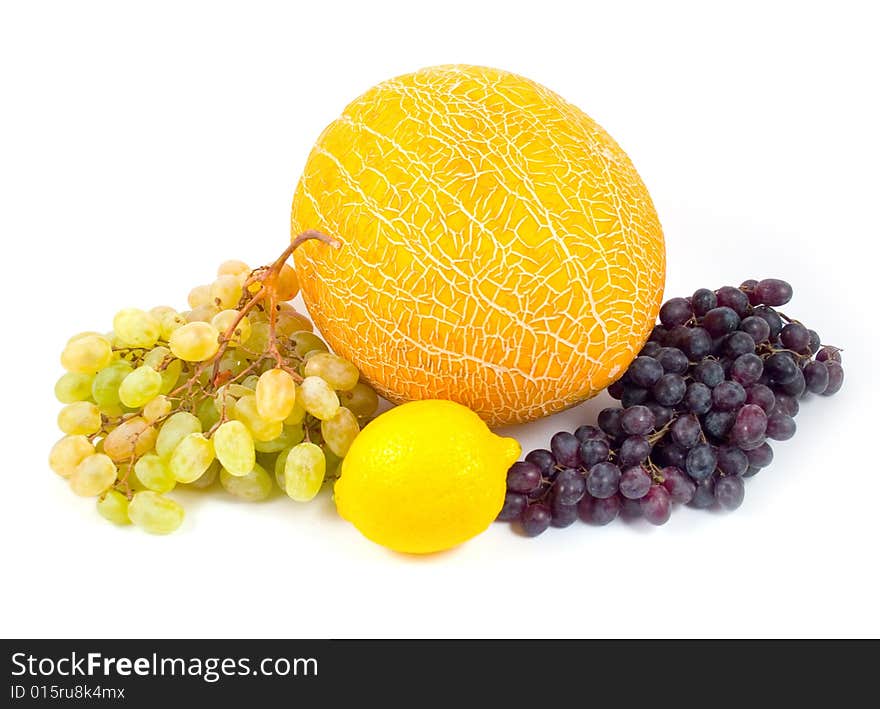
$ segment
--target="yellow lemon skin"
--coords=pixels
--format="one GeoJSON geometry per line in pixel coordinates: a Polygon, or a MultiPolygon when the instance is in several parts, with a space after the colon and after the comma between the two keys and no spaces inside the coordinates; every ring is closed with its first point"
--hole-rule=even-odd
{"type": "Polygon", "coordinates": [[[335,499],[338,512],[370,540],[399,552],[423,554],[452,548],[484,531],[497,516],[504,502],[507,470],[519,457],[522,449],[516,440],[494,435],[479,416],[465,406],[446,400],[424,400],[405,404],[387,411],[368,424],[356,438],[342,464],[341,475],[335,486],[335,499]]]}

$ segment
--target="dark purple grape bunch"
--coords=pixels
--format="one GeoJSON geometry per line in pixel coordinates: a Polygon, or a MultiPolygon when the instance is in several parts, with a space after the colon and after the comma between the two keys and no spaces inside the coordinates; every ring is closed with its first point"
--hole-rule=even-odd
{"type": "Polygon", "coordinates": [[[744,480],[770,464],[774,454],[768,440],[783,441],[794,436],[800,399],[810,394],[832,395],[841,389],[843,378],[840,348],[821,345],[819,334],[775,309],[792,299],[792,287],[783,280],[746,281],[738,288],[726,286],[717,290],[699,289],[690,298],[672,298],[660,307],[660,323],[622,377],[607,389],[622,405],[601,410],[596,426],[584,424],[573,433],[559,432],[552,437],[549,450],[533,450],[508,470],[506,501],[497,519],[518,522],[528,536],[537,536],[550,526],[565,527],[579,519],[595,525],[605,525],[619,516],[641,517],[658,526],[668,521],[674,502],[701,508],[738,509],[744,498],[744,480]]]}

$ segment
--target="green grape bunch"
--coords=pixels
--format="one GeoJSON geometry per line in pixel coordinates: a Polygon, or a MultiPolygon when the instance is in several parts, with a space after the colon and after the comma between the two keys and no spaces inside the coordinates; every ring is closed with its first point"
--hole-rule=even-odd
{"type": "Polygon", "coordinates": [[[270,266],[253,269],[239,260],[222,263],[212,284],[197,286],[188,295],[189,310],[179,311],[164,305],[145,311],[129,307],[115,314],[112,333],[84,332],[71,337],[60,354],[65,372],[54,386],[57,399],[63,404],[57,423],[64,436],[50,450],[49,465],[79,496],[96,497],[98,514],[117,525],[133,524],[150,533],[163,534],[176,530],[184,519],[184,508],[168,494],[179,488],[206,490],[220,485],[227,493],[248,501],[265,500],[277,487],[295,502],[308,502],[339,475],[339,465],[362,427],[378,411],[378,397],[353,364],[331,352],[313,330],[311,322],[288,303],[299,291],[296,273],[286,261],[302,241],[315,238],[337,248],[340,242],[317,232],[305,232],[270,266]]]}

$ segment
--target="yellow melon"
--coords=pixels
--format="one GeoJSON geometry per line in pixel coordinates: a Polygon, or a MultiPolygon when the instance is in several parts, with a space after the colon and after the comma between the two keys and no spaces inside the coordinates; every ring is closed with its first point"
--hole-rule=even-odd
{"type": "Polygon", "coordinates": [[[586,114],[536,82],[501,70],[463,65],[432,67],[379,84],[351,103],[321,134],[308,159],[292,203],[292,234],[314,228],[341,239],[340,250],[312,240],[295,252],[295,263],[308,311],[334,350],[353,362],[380,393],[395,403],[428,398],[450,399],[469,406],[491,425],[525,422],[569,407],[597,393],[618,377],[642,346],[657,316],[666,272],[662,231],[652,201],[632,163],[614,140],[586,114]]]}

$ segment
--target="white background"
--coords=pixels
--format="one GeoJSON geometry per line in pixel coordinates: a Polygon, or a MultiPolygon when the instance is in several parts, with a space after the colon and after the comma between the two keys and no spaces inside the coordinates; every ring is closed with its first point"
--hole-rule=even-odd
{"type": "MultiPolygon", "coordinates": [[[[361,3],[5,2],[0,13],[0,219],[6,302],[2,323],[2,435],[0,633],[7,636],[808,636],[879,635],[877,550],[880,501],[876,413],[878,178],[877,21],[865,3],[722,4],[542,2],[372,2],[361,3]],[[776,446],[775,464],[748,482],[745,505],[732,515],[679,509],[664,528],[618,522],[601,530],[580,524],[527,540],[500,524],[457,550],[423,559],[396,555],[368,542],[337,516],[328,497],[299,507],[283,498],[253,507],[214,495],[189,500],[183,530],[167,538],[113,528],[95,514],[92,501],[76,498],[45,464],[58,406],[52,395],[61,347],[73,331],[108,328],[116,309],[167,303],[183,307],[189,287],[208,281],[220,261],[237,256],[255,264],[270,261],[288,242],[290,198],[312,142],[349,100],[383,79],[428,65],[454,62],[498,65],[542,82],[588,112],[615,136],[637,165],[655,200],[668,240],[667,296],[769,276],[786,277],[796,288],[790,311],[845,350],[846,386],[837,397],[804,401],[795,439],[776,446]]],[[[528,448],[546,445],[551,433],[593,420],[602,400],[510,432],[528,448]]]]}

